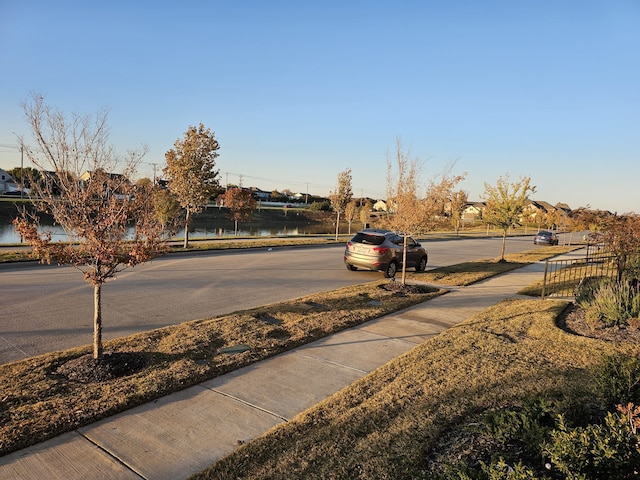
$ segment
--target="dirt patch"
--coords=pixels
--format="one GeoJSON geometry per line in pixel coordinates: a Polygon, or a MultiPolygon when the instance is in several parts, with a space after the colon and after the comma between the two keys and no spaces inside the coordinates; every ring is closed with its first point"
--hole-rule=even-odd
{"type": "Polygon", "coordinates": [[[402,284],[402,282],[396,281],[391,281],[380,285],[379,288],[387,291],[392,292],[399,296],[414,294],[427,293],[433,291],[433,287],[423,285],[413,284],[402,284]]]}
{"type": "Polygon", "coordinates": [[[106,353],[101,359],[94,359],[92,355],[85,355],[71,360],[58,367],[55,373],[63,376],[70,380],[85,383],[100,382],[107,381],[131,375],[143,369],[147,363],[143,353],[137,353],[119,352],[117,353],[106,353]]]}
{"type": "Polygon", "coordinates": [[[622,326],[608,327],[604,325],[600,325],[593,327],[587,323],[585,310],[579,307],[574,304],[568,308],[561,317],[559,317],[557,322],[558,326],[568,332],[573,334],[610,342],[627,342],[640,343],[640,329],[634,326],[622,326]]]}

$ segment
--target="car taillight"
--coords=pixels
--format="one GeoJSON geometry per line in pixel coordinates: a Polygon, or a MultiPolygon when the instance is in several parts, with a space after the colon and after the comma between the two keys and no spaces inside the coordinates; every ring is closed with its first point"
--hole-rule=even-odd
{"type": "Polygon", "coordinates": [[[383,254],[389,251],[390,249],[387,247],[374,247],[373,250],[376,253],[383,254]]]}

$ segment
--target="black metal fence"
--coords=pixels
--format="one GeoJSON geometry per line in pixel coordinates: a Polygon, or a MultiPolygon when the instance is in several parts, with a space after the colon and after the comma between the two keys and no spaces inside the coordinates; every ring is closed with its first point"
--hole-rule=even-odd
{"type": "Polygon", "coordinates": [[[594,277],[607,277],[616,278],[618,275],[618,267],[617,256],[603,250],[595,250],[589,251],[588,248],[586,257],[581,259],[565,260],[546,260],[543,284],[541,295],[543,299],[547,296],[573,296],[577,285],[585,278],[594,277]]]}
{"type": "Polygon", "coordinates": [[[605,277],[619,279],[623,277],[637,281],[640,277],[640,252],[636,252],[620,254],[614,254],[602,244],[588,244],[585,258],[570,260],[547,260],[545,264],[545,271],[541,296],[573,296],[577,285],[585,278],[596,277],[605,277]]]}

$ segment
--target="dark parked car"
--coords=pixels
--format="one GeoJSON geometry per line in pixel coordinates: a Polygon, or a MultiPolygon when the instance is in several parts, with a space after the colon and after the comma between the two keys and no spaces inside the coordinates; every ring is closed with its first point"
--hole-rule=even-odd
{"type": "MultiPolygon", "coordinates": [[[[354,271],[359,269],[366,270],[382,271],[386,278],[393,278],[402,265],[404,237],[388,230],[374,229],[365,229],[357,233],[346,245],[344,256],[344,261],[348,269],[354,271]]],[[[407,268],[414,268],[418,272],[425,271],[428,259],[427,251],[411,237],[407,237],[407,268]]]]}
{"type": "Polygon", "coordinates": [[[539,231],[534,238],[534,244],[539,245],[558,245],[558,239],[556,235],[552,232],[546,231],[539,231]]]}

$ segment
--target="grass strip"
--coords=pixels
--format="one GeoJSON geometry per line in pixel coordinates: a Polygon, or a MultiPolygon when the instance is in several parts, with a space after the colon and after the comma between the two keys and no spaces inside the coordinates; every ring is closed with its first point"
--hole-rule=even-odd
{"type": "Polygon", "coordinates": [[[344,329],[427,300],[445,292],[436,288],[423,287],[401,291],[389,281],[379,281],[345,288],[239,312],[226,316],[188,322],[105,342],[105,353],[109,355],[127,354],[142,367],[131,375],[98,382],[70,378],[63,374],[65,365],[92,352],[89,346],[35,357],[0,366],[0,455],[6,454],[168,394],[188,387],[344,329]]]}
{"type": "MultiPolygon", "coordinates": [[[[567,306],[567,302],[556,300],[506,300],[428,340],[317,405],[243,446],[208,469],[191,478],[195,480],[222,479],[358,478],[363,479],[434,478],[432,467],[441,457],[464,451],[464,437],[451,432],[466,430],[476,415],[487,410],[520,403],[523,398],[534,396],[565,404],[584,405],[593,401],[589,371],[604,353],[610,355],[617,351],[639,354],[640,346],[635,344],[616,344],[569,334],[557,327],[555,321],[567,306]],[[454,448],[443,440],[452,436],[460,440],[454,448]]],[[[460,458],[450,455],[447,459],[455,464],[460,458]]]]}
{"type": "Polygon", "coordinates": [[[544,246],[528,251],[505,255],[505,262],[501,262],[499,258],[485,259],[442,267],[421,273],[407,272],[407,279],[442,285],[459,286],[469,285],[496,275],[502,274],[527,265],[531,263],[542,261],[549,258],[582,248],[581,244],[573,246],[544,246]]]}

